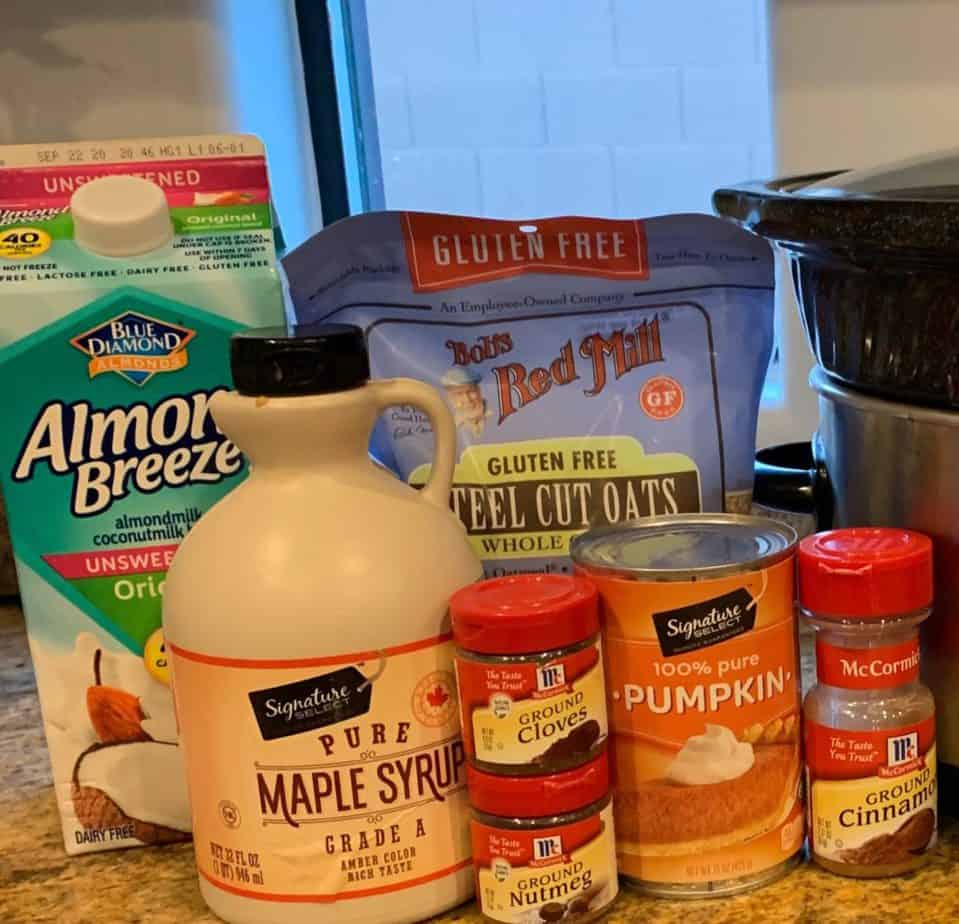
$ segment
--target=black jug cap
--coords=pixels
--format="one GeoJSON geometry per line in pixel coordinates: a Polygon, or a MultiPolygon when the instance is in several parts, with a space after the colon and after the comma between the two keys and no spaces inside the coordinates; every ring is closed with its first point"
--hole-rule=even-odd
{"type": "Polygon", "coordinates": [[[242,395],[275,397],[317,395],[349,390],[365,385],[370,376],[368,355],[363,332],[358,326],[340,324],[321,324],[290,329],[282,327],[250,329],[233,335],[231,339],[231,366],[235,389],[242,395]]]}

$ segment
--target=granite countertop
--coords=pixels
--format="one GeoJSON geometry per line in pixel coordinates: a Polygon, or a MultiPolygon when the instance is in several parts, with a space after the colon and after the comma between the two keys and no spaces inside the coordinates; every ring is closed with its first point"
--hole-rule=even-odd
{"type": "MultiPolygon", "coordinates": [[[[192,924],[218,921],[205,907],[197,887],[191,847],[146,848],[69,857],[64,853],[31,666],[20,611],[13,603],[0,604],[0,923],[5,924],[192,924]]],[[[650,899],[625,890],[605,921],[609,924],[670,924],[774,924],[869,924],[892,921],[959,921],[959,821],[946,823],[930,865],[912,876],[882,881],[863,882],[832,876],[807,864],[775,883],[754,892],[732,898],[679,902],[650,899]]],[[[434,921],[479,924],[481,919],[473,906],[463,906],[434,921]]]]}

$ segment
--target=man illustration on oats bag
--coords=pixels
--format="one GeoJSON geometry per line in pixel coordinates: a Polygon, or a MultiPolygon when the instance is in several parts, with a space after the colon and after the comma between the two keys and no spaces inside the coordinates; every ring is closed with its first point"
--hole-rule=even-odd
{"type": "Polygon", "coordinates": [[[447,394],[454,413],[454,420],[457,428],[476,438],[482,435],[486,426],[486,420],[493,415],[479,387],[481,377],[476,371],[459,367],[453,367],[441,377],[441,383],[447,394]]]}

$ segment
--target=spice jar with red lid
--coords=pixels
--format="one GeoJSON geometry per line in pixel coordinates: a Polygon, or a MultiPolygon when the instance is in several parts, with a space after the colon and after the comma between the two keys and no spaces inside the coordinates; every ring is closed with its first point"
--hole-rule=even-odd
{"type": "Polygon", "coordinates": [[[852,528],[823,533],[804,539],[799,548],[799,595],[802,612],[816,630],[817,684],[806,695],[803,708],[811,854],[819,865],[841,875],[875,878],[907,872],[923,864],[936,840],[937,804],[935,709],[932,693],[919,681],[919,624],[928,617],[933,597],[932,542],[927,536],[905,530],[884,528],[852,528]]]}
{"type": "Polygon", "coordinates": [[[541,776],[505,778],[468,767],[468,783],[473,812],[471,831],[478,903],[485,920],[505,924],[524,924],[531,921],[585,924],[602,916],[618,895],[618,885],[608,760],[605,751],[578,768],[541,776]]]}
{"type": "Polygon", "coordinates": [[[474,766],[489,773],[511,775],[537,775],[575,767],[596,757],[604,748],[608,730],[597,590],[586,578],[562,575],[524,574],[482,581],[459,590],[449,602],[456,653],[455,659],[465,751],[474,766]]]}

